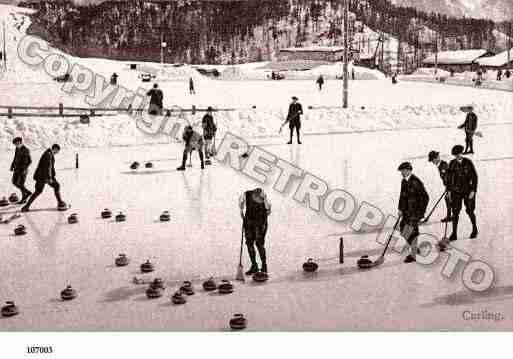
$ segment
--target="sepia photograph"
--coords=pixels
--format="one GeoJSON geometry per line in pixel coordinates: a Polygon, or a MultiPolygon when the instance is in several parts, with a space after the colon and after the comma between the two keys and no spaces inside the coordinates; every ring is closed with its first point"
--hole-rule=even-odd
{"type": "MultiPolygon", "coordinates": [[[[7,342],[11,333],[77,333],[126,335],[126,343],[134,332],[158,335],[221,333],[267,333],[267,338],[282,333],[318,333],[512,332],[513,326],[513,119],[513,4],[512,0],[0,0],[0,183],[0,335],[7,342]]],[[[27,357],[50,357],[59,353],[31,336],[19,351],[27,357]]]]}

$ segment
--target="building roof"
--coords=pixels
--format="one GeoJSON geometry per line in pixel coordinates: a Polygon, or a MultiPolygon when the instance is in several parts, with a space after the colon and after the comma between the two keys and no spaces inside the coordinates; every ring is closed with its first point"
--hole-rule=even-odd
{"type": "MultiPolygon", "coordinates": [[[[438,64],[446,65],[457,64],[465,65],[466,64],[471,64],[479,58],[488,54],[489,51],[482,49],[475,49],[471,50],[462,50],[448,51],[438,52],[438,64]]],[[[434,54],[423,60],[424,64],[435,64],[435,56],[434,54]]]]}
{"type": "Polygon", "coordinates": [[[324,65],[330,65],[334,63],[326,61],[310,60],[296,60],[294,61],[289,61],[271,62],[259,68],[263,70],[282,71],[301,71],[310,70],[319,66],[324,65]]]}
{"type": "Polygon", "coordinates": [[[508,52],[509,50],[510,62],[512,62],[513,60],[513,49],[511,49],[500,53],[494,56],[482,58],[476,61],[479,65],[484,66],[498,67],[503,66],[508,64],[508,52]]]}
{"type": "Polygon", "coordinates": [[[288,48],[280,49],[280,51],[287,52],[326,52],[330,53],[343,51],[345,47],[339,46],[311,46],[309,47],[292,47],[288,48]]]}

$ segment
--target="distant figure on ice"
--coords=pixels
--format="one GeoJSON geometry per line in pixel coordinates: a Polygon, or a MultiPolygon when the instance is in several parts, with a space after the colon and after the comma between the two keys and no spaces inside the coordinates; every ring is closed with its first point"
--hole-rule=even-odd
{"type": "Polygon", "coordinates": [[[450,77],[454,77],[455,71],[453,68],[450,68],[449,72],[450,70],[450,77]]]}
{"type": "Polygon", "coordinates": [[[42,155],[39,162],[33,177],[36,183],[35,186],[35,191],[21,210],[23,212],[28,212],[32,203],[43,191],[46,184],[53,188],[58,205],[58,209],[66,208],[66,204],[62,199],[60,193],[60,183],[56,180],[55,163],[55,155],[59,153],[61,147],[57,144],[53,144],[51,148],[47,149],[42,155]]]}
{"type": "Polygon", "coordinates": [[[198,151],[201,163],[201,169],[204,169],[203,143],[203,139],[201,135],[193,130],[192,126],[186,126],[182,137],[184,141],[185,145],[183,153],[182,162],[181,166],[176,169],[179,171],[184,171],[188,155],[192,156],[192,152],[196,150],[198,151]]]}
{"type": "Polygon", "coordinates": [[[475,198],[477,190],[478,178],[475,168],[471,160],[462,156],[463,150],[463,146],[457,145],[452,148],[451,154],[456,157],[449,163],[449,176],[448,181],[449,199],[451,203],[453,216],[452,218],[453,230],[449,240],[452,241],[457,241],[457,231],[459,219],[459,214],[461,210],[463,201],[467,213],[472,224],[472,231],[469,238],[476,238],[478,233],[475,213],[476,200],[475,198]]]}
{"type": "Polygon", "coordinates": [[[317,80],[316,82],[318,86],[320,92],[322,89],[322,87],[324,83],[324,79],[322,75],[320,75],[317,80]]]}
{"type": "Polygon", "coordinates": [[[352,80],[355,80],[355,74],[354,67],[351,71],[351,76],[352,80]]]}
{"type": "Polygon", "coordinates": [[[214,137],[217,130],[213,117],[212,112],[213,112],[213,108],[209,106],[207,109],[207,113],[204,116],[202,120],[203,136],[205,143],[205,151],[206,159],[205,164],[211,164],[210,157],[213,156],[213,147],[212,149],[213,144],[212,142],[214,137]]]}
{"type": "Polygon", "coordinates": [[[286,121],[282,124],[280,128],[280,132],[285,124],[289,123],[290,135],[290,141],[286,144],[292,144],[292,141],[294,129],[296,130],[297,138],[297,143],[301,145],[300,136],[300,130],[301,124],[300,117],[303,113],[302,107],[298,100],[297,96],[293,96],[291,105],[290,103],[286,121]]]}
{"type": "Polygon", "coordinates": [[[446,217],[441,220],[443,223],[451,221],[451,204],[449,200],[448,189],[447,190],[448,182],[448,170],[449,166],[447,162],[440,159],[439,152],[435,151],[430,151],[428,155],[428,160],[436,166],[438,170],[444,186],[446,190],[445,200],[446,204],[446,217]]]}
{"type": "Polygon", "coordinates": [[[195,94],[194,82],[192,77],[190,77],[189,80],[189,93],[191,94],[195,94]]]}
{"type": "Polygon", "coordinates": [[[114,72],[111,76],[110,80],[110,84],[113,85],[117,85],[117,83],[118,75],[115,73],[114,72]]]}
{"type": "Polygon", "coordinates": [[[508,68],[505,72],[506,79],[507,77],[509,79],[511,75],[511,73],[509,69],[508,68]]]}
{"type": "Polygon", "coordinates": [[[28,168],[32,162],[29,149],[24,145],[21,137],[14,138],[12,143],[16,146],[14,158],[11,165],[10,169],[13,173],[12,180],[13,185],[21,191],[22,197],[18,204],[22,204],[25,203],[32,193],[25,187],[25,183],[28,171],[28,168]]]}
{"type": "Polygon", "coordinates": [[[417,253],[417,237],[419,234],[418,226],[420,221],[424,216],[429,200],[429,196],[426,191],[423,184],[419,178],[412,174],[412,165],[408,162],[403,162],[398,168],[403,178],[402,181],[399,201],[398,216],[401,217],[400,230],[402,235],[410,246],[410,253],[404,260],[405,263],[415,262],[417,253]]]}
{"type": "Polygon", "coordinates": [[[464,106],[461,110],[467,113],[464,123],[457,127],[460,129],[464,129],[465,133],[465,145],[466,143],[464,154],[474,154],[473,147],[473,137],[475,133],[477,128],[478,120],[477,115],[473,111],[473,106],[464,106]]]}
{"type": "Polygon", "coordinates": [[[502,71],[500,68],[497,72],[497,81],[501,81],[502,79],[502,71]]]}
{"type": "Polygon", "coordinates": [[[163,91],[158,88],[158,84],[155,83],[152,89],[147,92],[147,96],[150,96],[150,99],[149,114],[154,115],[162,115],[163,109],[163,91]]]}
{"type": "Polygon", "coordinates": [[[260,271],[266,273],[268,271],[266,258],[265,243],[265,238],[268,226],[267,219],[271,212],[271,206],[264,191],[260,187],[256,189],[244,192],[239,199],[240,214],[243,221],[243,228],[251,264],[250,269],[244,274],[251,275],[259,271],[258,265],[256,259],[255,243],[259,254],[261,262],[261,266],[260,271]]]}
{"type": "Polygon", "coordinates": [[[392,84],[397,84],[397,74],[398,73],[394,72],[391,77],[392,81],[392,84]]]}

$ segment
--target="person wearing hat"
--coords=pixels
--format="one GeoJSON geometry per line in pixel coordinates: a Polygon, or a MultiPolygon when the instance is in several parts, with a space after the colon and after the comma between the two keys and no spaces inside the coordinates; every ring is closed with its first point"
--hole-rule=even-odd
{"type": "Polygon", "coordinates": [[[266,258],[265,243],[265,238],[268,226],[267,219],[271,212],[271,205],[268,200],[266,195],[262,188],[255,188],[257,189],[247,191],[242,194],[239,200],[240,215],[243,221],[243,229],[246,240],[246,244],[251,264],[251,268],[244,274],[251,275],[259,271],[258,265],[256,259],[255,243],[258,251],[261,262],[261,266],[260,271],[266,273],[268,271],[266,258]]]}
{"type": "Polygon", "coordinates": [[[21,212],[28,212],[32,203],[43,191],[46,184],[53,188],[58,205],[58,209],[64,209],[67,205],[62,199],[60,193],[60,183],[56,180],[55,161],[55,155],[60,152],[60,147],[58,144],[54,144],[43,153],[41,157],[33,177],[35,181],[35,190],[28,200],[26,204],[22,207],[21,212]]]}
{"type": "Polygon", "coordinates": [[[118,77],[117,73],[114,72],[111,76],[110,81],[110,85],[115,85],[113,86],[117,85],[117,81],[118,77]]]}
{"type": "Polygon", "coordinates": [[[189,80],[189,93],[192,94],[190,95],[195,94],[194,82],[192,77],[190,77],[189,80]]]}
{"type": "Polygon", "coordinates": [[[464,154],[474,154],[473,145],[473,137],[476,131],[477,127],[478,120],[477,116],[473,111],[473,106],[467,106],[463,108],[467,114],[464,123],[459,126],[458,125],[458,129],[464,129],[465,133],[465,142],[466,146],[465,147],[464,154]]]}
{"type": "Polygon", "coordinates": [[[443,223],[451,221],[451,205],[449,200],[449,196],[447,195],[448,189],[447,191],[448,177],[448,170],[449,166],[447,162],[440,159],[439,152],[435,151],[430,151],[428,155],[428,160],[436,166],[438,170],[444,186],[446,189],[445,201],[446,203],[446,217],[441,220],[443,223]]]}
{"type": "Polygon", "coordinates": [[[297,96],[293,96],[291,105],[290,103],[286,121],[281,125],[280,132],[282,127],[287,123],[289,123],[290,135],[290,141],[286,144],[292,144],[292,141],[294,129],[296,129],[297,139],[297,143],[301,145],[300,136],[300,130],[301,124],[300,117],[303,113],[302,107],[298,100],[297,96]]]}
{"type": "Polygon", "coordinates": [[[429,196],[421,180],[412,173],[413,168],[410,162],[403,162],[398,168],[403,178],[402,180],[401,187],[398,210],[398,215],[401,219],[400,226],[401,233],[410,246],[410,253],[404,260],[405,263],[415,262],[417,253],[416,239],[419,234],[418,226],[420,221],[424,216],[429,200],[429,196]]]}
{"type": "Polygon", "coordinates": [[[152,89],[148,91],[146,95],[150,97],[149,114],[154,115],[162,115],[163,109],[163,91],[158,88],[158,84],[156,83],[155,82],[152,89]]]}
{"type": "Polygon", "coordinates": [[[463,150],[463,146],[457,145],[452,148],[451,154],[456,157],[449,163],[448,178],[448,192],[453,214],[452,218],[453,230],[449,240],[453,241],[457,240],[457,233],[459,218],[459,214],[461,210],[463,202],[472,225],[472,231],[469,238],[476,238],[478,233],[475,212],[475,199],[477,190],[478,178],[475,168],[471,160],[462,156],[463,150]]]}
{"type": "Polygon", "coordinates": [[[13,173],[12,180],[13,185],[21,191],[22,197],[18,204],[22,204],[25,203],[32,193],[25,187],[25,183],[28,171],[28,168],[32,162],[29,149],[24,145],[21,137],[15,137],[12,142],[15,147],[15,153],[14,158],[11,164],[10,169],[13,173]]]}
{"type": "Polygon", "coordinates": [[[213,154],[212,141],[215,135],[217,128],[214,122],[213,115],[212,117],[213,108],[209,106],[207,109],[207,113],[204,116],[202,120],[203,136],[205,143],[205,147],[206,165],[210,164],[210,158],[213,154]]]}
{"type": "Polygon", "coordinates": [[[187,159],[189,154],[192,156],[192,152],[196,150],[198,151],[201,163],[201,169],[204,169],[204,165],[203,146],[204,145],[203,138],[200,134],[193,130],[192,126],[189,125],[185,127],[184,132],[182,137],[184,141],[185,145],[183,153],[182,162],[181,166],[176,169],[179,171],[184,171],[187,159]]]}

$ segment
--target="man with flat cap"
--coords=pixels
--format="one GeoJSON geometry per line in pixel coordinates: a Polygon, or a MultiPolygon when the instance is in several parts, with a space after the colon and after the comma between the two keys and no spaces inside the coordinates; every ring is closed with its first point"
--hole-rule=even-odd
{"type": "Polygon", "coordinates": [[[410,246],[410,254],[405,258],[404,263],[416,262],[417,248],[416,240],[419,233],[419,222],[424,216],[429,200],[429,196],[421,180],[412,173],[413,168],[410,162],[403,162],[398,168],[403,178],[402,180],[401,187],[398,210],[398,216],[401,217],[400,228],[402,235],[410,246]]]}
{"type": "Polygon", "coordinates": [[[300,136],[300,130],[301,124],[300,117],[303,113],[302,107],[298,100],[297,96],[293,96],[291,105],[290,103],[286,121],[281,125],[280,132],[283,127],[287,123],[289,123],[290,135],[290,141],[286,144],[292,144],[292,141],[294,129],[296,130],[297,138],[297,143],[301,145],[300,136]]]}
{"type": "Polygon", "coordinates": [[[429,152],[428,157],[429,162],[431,162],[436,166],[438,170],[444,186],[446,194],[445,196],[446,208],[446,217],[441,220],[443,223],[451,221],[451,205],[449,200],[449,196],[447,195],[448,189],[447,191],[448,177],[448,170],[449,166],[447,162],[440,159],[439,152],[433,150],[429,152]]]}
{"type": "Polygon", "coordinates": [[[462,202],[464,203],[467,213],[472,224],[472,231],[469,238],[476,238],[478,233],[475,212],[475,199],[477,190],[478,178],[475,168],[471,160],[462,156],[463,150],[463,146],[457,145],[452,148],[451,154],[456,157],[449,163],[448,178],[448,192],[453,214],[452,218],[453,230],[449,240],[453,241],[457,240],[457,231],[459,219],[459,214],[462,208],[462,202]]]}
{"type": "Polygon", "coordinates": [[[24,204],[28,198],[33,194],[25,187],[25,183],[29,167],[32,162],[29,149],[24,145],[21,137],[15,137],[12,142],[16,148],[14,158],[11,165],[10,169],[13,173],[12,180],[13,185],[19,189],[20,189],[22,196],[21,200],[16,204],[24,204]]]}
{"type": "Polygon", "coordinates": [[[476,131],[477,127],[478,120],[477,116],[474,112],[473,106],[464,106],[460,109],[467,113],[464,123],[457,127],[460,129],[464,129],[465,133],[465,142],[466,146],[465,147],[464,154],[474,154],[473,147],[473,137],[476,131]]]}

